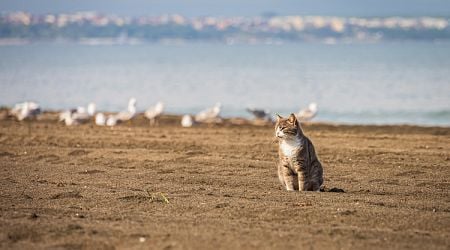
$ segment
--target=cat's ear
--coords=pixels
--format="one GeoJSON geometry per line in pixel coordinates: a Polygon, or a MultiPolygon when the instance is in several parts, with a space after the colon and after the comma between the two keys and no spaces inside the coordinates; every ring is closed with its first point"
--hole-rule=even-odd
{"type": "Polygon", "coordinates": [[[289,117],[289,122],[293,124],[297,124],[297,119],[295,115],[296,114],[291,113],[291,115],[289,117]]]}
{"type": "Polygon", "coordinates": [[[276,114],[276,116],[277,122],[281,120],[283,118],[278,114],[276,114]]]}

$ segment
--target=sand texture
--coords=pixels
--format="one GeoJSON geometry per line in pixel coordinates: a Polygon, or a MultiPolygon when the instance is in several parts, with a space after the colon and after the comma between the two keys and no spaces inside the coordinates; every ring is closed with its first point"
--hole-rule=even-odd
{"type": "Polygon", "coordinates": [[[178,124],[179,117],[164,117],[158,127],[150,127],[143,118],[113,128],[99,127],[89,124],[69,128],[49,118],[24,124],[6,118],[0,122],[0,248],[5,249],[349,249],[450,249],[450,128],[428,128],[408,126],[337,126],[321,124],[304,125],[305,132],[312,140],[324,167],[326,192],[288,192],[283,190],[276,176],[277,146],[274,140],[272,126],[230,125],[203,125],[193,128],[181,128],[178,124]],[[346,192],[329,192],[338,189],[342,189],[346,192]]]}

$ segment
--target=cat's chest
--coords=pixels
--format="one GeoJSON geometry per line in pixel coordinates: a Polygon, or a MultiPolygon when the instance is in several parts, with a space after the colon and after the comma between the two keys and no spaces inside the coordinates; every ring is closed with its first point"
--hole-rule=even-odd
{"type": "Polygon", "coordinates": [[[302,143],[301,139],[297,139],[293,140],[285,140],[281,141],[280,145],[280,150],[284,156],[289,158],[296,157],[299,150],[300,150],[302,143]]]}

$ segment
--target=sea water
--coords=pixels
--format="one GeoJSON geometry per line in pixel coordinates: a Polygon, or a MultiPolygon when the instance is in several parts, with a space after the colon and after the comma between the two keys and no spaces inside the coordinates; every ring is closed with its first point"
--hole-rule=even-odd
{"type": "Polygon", "coordinates": [[[316,121],[361,124],[413,124],[450,126],[450,43],[414,42],[354,44],[335,44],[303,43],[272,45],[230,45],[214,43],[156,44],[93,46],[70,43],[42,43],[0,47],[0,106],[11,106],[15,103],[27,100],[37,101],[45,109],[61,110],[85,105],[93,101],[101,111],[118,111],[126,109],[128,99],[134,96],[138,101],[138,110],[142,111],[159,101],[165,102],[167,112],[178,114],[195,113],[218,102],[223,106],[222,115],[226,117],[234,116],[251,117],[245,112],[246,107],[262,108],[284,115],[297,112],[312,102],[317,102],[319,109],[316,121]]]}

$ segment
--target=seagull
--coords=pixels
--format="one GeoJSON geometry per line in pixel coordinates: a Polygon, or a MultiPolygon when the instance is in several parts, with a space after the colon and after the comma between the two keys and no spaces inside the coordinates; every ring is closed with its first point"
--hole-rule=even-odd
{"type": "Polygon", "coordinates": [[[192,127],[194,124],[194,120],[191,115],[184,115],[181,120],[181,123],[182,127],[192,127]]]}
{"type": "Polygon", "coordinates": [[[87,108],[80,106],[75,109],[68,110],[61,113],[60,112],[59,121],[64,122],[67,126],[78,125],[88,122],[94,115],[96,110],[96,107],[94,103],[89,103],[87,107],[87,108]]]}
{"type": "Polygon", "coordinates": [[[318,111],[317,104],[313,102],[309,104],[308,108],[303,109],[298,112],[297,116],[299,120],[304,121],[308,121],[312,119],[317,115],[318,111]]]}
{"type": "Polygon", "coordinates": [[[95,124],[99,126],[105,126],[106,124],[106,116],[102,113],[97,113],[95,117],[95,124]]]}
{"type": "Polygon", "coordinates": [[[96,104],[92,102],[88,104],[87,108],[87,112],[89,116],[93,117],[95,115],[96,111],[96,104]]]}
{"type": "Polygon", "coordinates": [[[19,103],[15,105],[13,109],[11,110],[11,114],[16,117],[19,121],[21,121],[28,118],[35,118],[39,113],[40,115],[41,111],[40,107],[37,103],[33,102],[22,102],[24,103],[19,103]]]}
{"type": "Polygon", "coordinates": [[[84,108],[85,107],[78,107],[77,109],[73,109],[60,113],[59,120],[59,121],[64,122],[67,126],[78,125],[85,123],[90,120],[90,116],[89,115],[84,108]]]}
{"type": "Polygon", "coordinates": [[[148,118],[150,121],[150,125],[154,125],[155,124],[158,117],[163,113],[164,109],[164,105],[162,102],[158,102],[156,105],[151,107],[146,110],[144,114],[146,118],[148,118]]]}
{"type": "Polygon", "coordinates": [[[109,126],[113,126],[117,125],[118,121],[119,122],[116,116],[114,115],[109,115],[107,119],[106,120],[106,125],[109,126]]]}
{"type": "Polygon", "coordinates": [[[271,121],[272,120],[271,115],[269,110],[258,109],[252,108],[247,108],[246,111],[254,115],[256,119],[271,121]]]}
{"type": "Polygon", "coordinates": [[[135,98],[130,98],[129,102],[128,103],[128,107],[126,111],[119,112],[119,113],[115,115],[115,118],[117,122],[129,121],[130,120],[136,115],[136,104],[137,102],[135,98]]]}
{"type": "Polygon", "coordinates": [[[213,119],[218,118],[221,110],[221,103],[216,103],[214,107],[206,109],[198,113],[195,117],[195,121],[198,122],[204,122],[213,119]]]}

